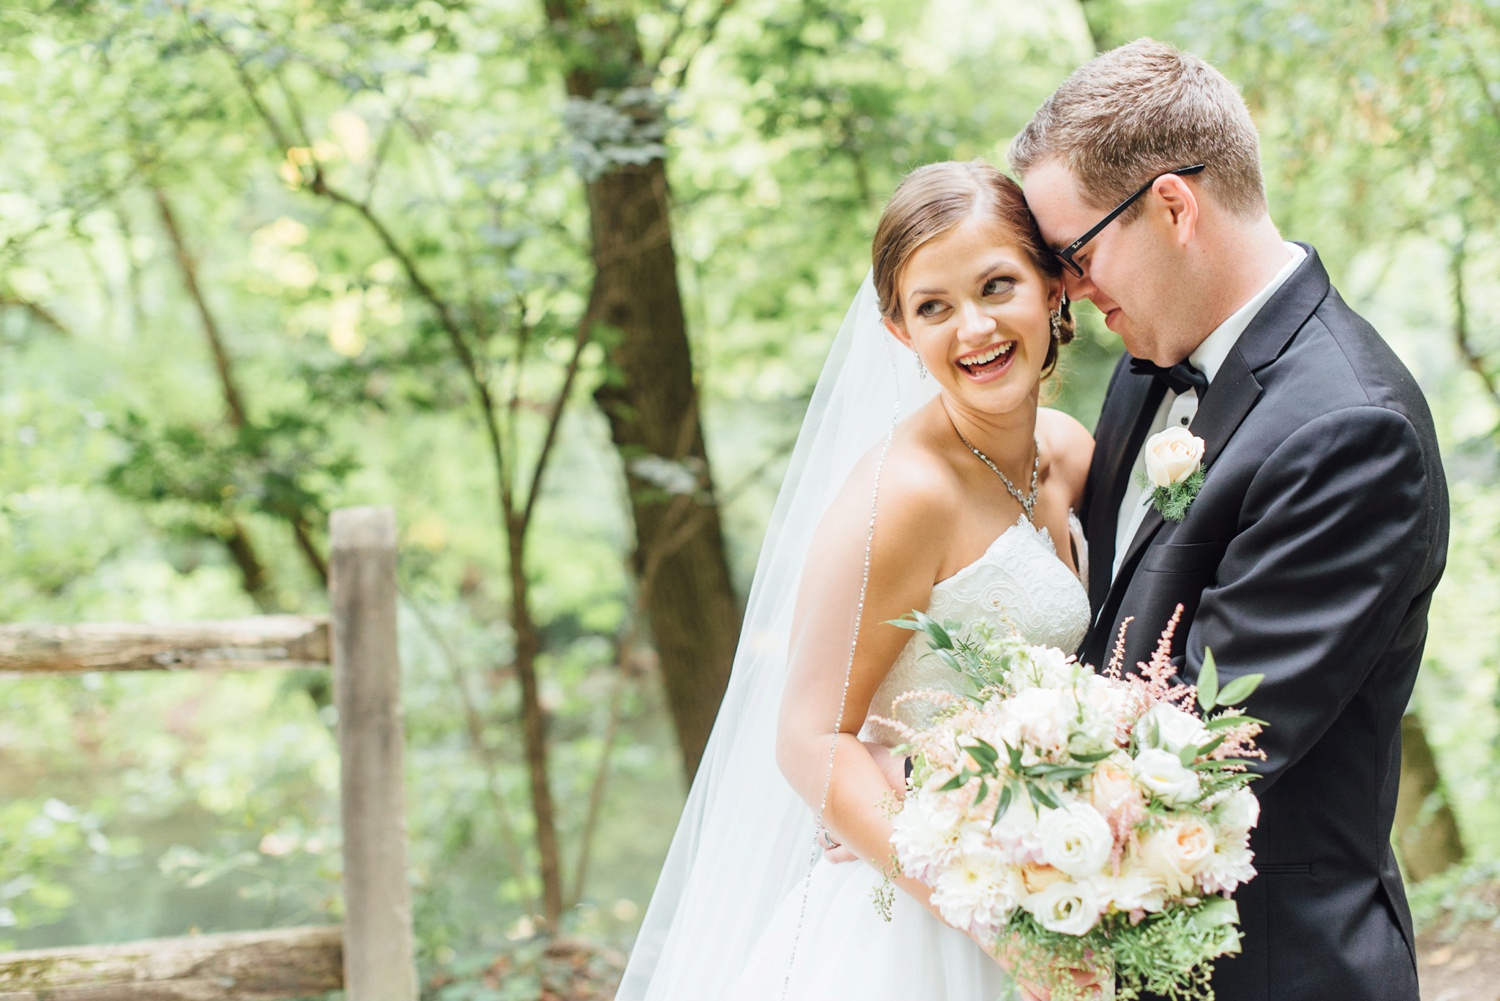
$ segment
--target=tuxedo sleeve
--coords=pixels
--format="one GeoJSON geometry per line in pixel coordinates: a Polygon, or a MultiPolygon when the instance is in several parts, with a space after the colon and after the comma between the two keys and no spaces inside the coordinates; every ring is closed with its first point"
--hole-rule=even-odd
{"type": "Polygon", "coordinates": [[[1205,592],[1187,639],[1186,653],[1194,677],[1207,649],[1212,650],[1223,680],[1260,671],[1266,677],[1245,707],[1270,724],[1257,742],[1267,755],[1256,790],[1262,794],[1329,729],[1398,638],[1404,615],[1418,590],[1433,536],[1422,447],[1415,429],[1401,413],[1382,407],[1362,406],[1331,412],[1301,427],[1274,450],[1251,479],[1241,510],[1240,529],[1228,545],[1214,585],[1205,592]]]}

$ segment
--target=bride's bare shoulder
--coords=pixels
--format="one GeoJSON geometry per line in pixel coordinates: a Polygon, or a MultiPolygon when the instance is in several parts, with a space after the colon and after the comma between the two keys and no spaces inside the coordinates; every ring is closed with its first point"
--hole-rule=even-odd
{"type": "Polygon", "coordinates": [[[928,442],[919,428],[899,427],[887,446],[884,441],[865,455],[855,467],[824,521],[848,525],[857,522],[865,530],[872,510],[878,510],[878,521],[883,530],[877,534],[885,540],[899,539],[898,548],[930,550],[934,541],[942,538],[953,514],[962,505],[962,483],[950,461],[928,442]]]}
{"type": "Polygon", "coordinates": [[[1094,446],[1092,434],[1076,419],[1063,411],[1045,407],[1038,410],[1037,429],[1048,463],[1048,478],[1056,477],[1070,499],[1070,506],[1076,508],[1080,505],[1094,446]]]}

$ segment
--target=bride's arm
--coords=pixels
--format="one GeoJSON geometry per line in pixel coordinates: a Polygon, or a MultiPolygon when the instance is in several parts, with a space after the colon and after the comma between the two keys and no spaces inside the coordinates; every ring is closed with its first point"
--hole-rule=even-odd
{"type": "Polygon", "coordinates": [[[854,657],[850,660],[851,636],[864,573],[871,495],[867,478],[856,475],[825,518],[799,590],[786,689],[783,696],[777,742],[777,760],[783,774],[815,814],[824,800],[823,826],[856,855],[891,874],[896,885],[930,908],[928,887],[896,873],[889,842],[892,824],[885,805],[893,793],[880,767],[857,737],[874,695],[911,633],[885,623],[914,609],[925,609],[941,565],[951,523],[951,501],[940,475],[919,465],[905,463],[887,470],[880,485],[879,514],[870,551],[868,579],[854,657]]]}

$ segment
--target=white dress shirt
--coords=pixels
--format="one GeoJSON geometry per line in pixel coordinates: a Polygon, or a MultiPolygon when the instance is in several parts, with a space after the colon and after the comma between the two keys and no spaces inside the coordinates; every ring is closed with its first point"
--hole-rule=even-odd
{"type": "MultiPolygon", "coordinates": [[[[1285,282],[1306,256],[1306,252],[1294,243],[1286,242],[1290,259],[1263,288],[1222,323],[1189,355],[1188,361],[1212,383],[1227,356],[1250,323],[1271,297],[1285,282]]],[[[1118,574],[1124,555],[1150,508],[1151,491],[1145,489],[1145,447],[1144,442],[1131,472],[1117,517],[1117,528],[1112,577],[1118,574]]],[[[1170,426],[1189,426],[1196,414],[1199,401],[1197,391],[1191,388],[1179,395],[1168,389],[1154,418],[1146,439],[1170,426]]]]}

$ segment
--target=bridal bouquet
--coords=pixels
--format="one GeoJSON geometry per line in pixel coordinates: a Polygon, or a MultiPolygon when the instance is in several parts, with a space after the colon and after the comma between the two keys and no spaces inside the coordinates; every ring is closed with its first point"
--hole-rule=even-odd
{"type": "Polygon", "coordinates": [[[1051,647],[1032,646],[980,624],[966,628],[915,613],[894,623],[926,634],[931,652],[975,683],[969,698],[942,691],[909,692],[897,700],[922,699],[944,707],[935,724],[921,731],[883,719],[904,736],[914,761],[908,792],[894,819],[893,846],[902,871],[933,888],[932,901],[947,920],[1016,960],[1019,974],[1050,989],[1055,1000],[1081,996],[1071,971],[1076,968],[1113,970],[1117,998],[1128,1001],[1147,991],[1173,999],[1211,999],[1212,959],[1238,950],[1240,935],[1231,890],[1255,875],[1248,839],[1259,813],[1244,759],[1264,756],[1253,743],[1263,724],[1236,708],[1259,684],[1260,674],[1238,678],[1220,688],[1211,654],[1207,655],[1196,686],[1180,684],[1169,656],[1176,615],[1140,675],[1122,676],[1124,627],[1112,662],[1102,674],[1051,647]]]}

